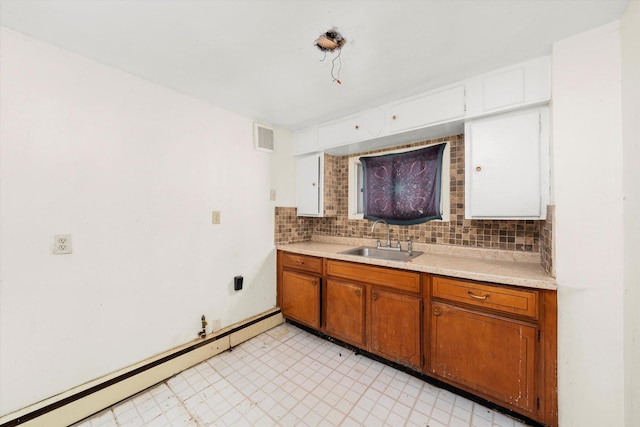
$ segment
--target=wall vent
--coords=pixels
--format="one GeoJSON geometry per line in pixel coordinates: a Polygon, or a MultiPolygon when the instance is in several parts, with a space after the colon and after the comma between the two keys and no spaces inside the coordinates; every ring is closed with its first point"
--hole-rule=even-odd
{"type": "Polygon", "coordinates": [[[271,153],[275,153],[275,139],[274,137],[275,133],[274,129],[266,125],[254,122],[254,146],[255,150],[260,151],[271,153]]]}

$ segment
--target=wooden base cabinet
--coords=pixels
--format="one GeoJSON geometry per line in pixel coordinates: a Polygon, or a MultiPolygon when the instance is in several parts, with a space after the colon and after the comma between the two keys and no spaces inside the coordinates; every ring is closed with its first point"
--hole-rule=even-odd
{"type": "Polygon", "coordinates": [[[434,377],[526,416],[552,426],[557,425],[556,332],[556,292],[485,283],[437,276],[432,276],[430,290],[425,297],[430,299],[428,317],[425,324],[428,357],[425,372],[434,377]]]}
{"type": "Polygon", "coordinates": [[[447,381],[462,385],[466,388],[493,398],[495,401],[508,404],[534,414],[536,410],[536,350],[537,326],[440,303],[434,302],[432,306],[430,373],[447,381]]]}
{"type": "Polygon", "coordinates": [[[326,259],[278,251],[278,303],[284,317],[308,326],[339,340],[439,380],[549,426],[557,426],[557,296],[555,291],[487,283],[432,275],[399,269],[326,259]]]}
{"type": "Polygon", "coordinates": [[[326,333],[338,339],[362,348],[365,346],[365,309],[366,289],[364,285],[351,283],[333,279],[328,279],[326,283],[326,305],[328,309],[326,312],[326,333]]]}
{"type": "Polygon", "coordinates": [[[281,308],[284,315],[309,326],[316,328],[320,328],[320,278],[306,274],[288,271],[284,271],[282,275],[282,303],[281,308]]]}
{"type": "Polygon", "coordinates": [[[397,363],[420,369],[422,362],[421,342],[420,337],[422,313],[422,299],[414,296],[373,288],[371,295],[371,311],[370,322],[371,338],[370,343],[371,351],[397,363]]]}
{"type": "Polygon", "coordinates": [[[321,258],[278,252],[278,260],[280,267],[278,271],[278,303],[284,317],[289,318],[316,329],[319,329],[321,325],[320,321],[322,266],[323,262],[321,258]]]}
{"type": "Polygon", "coordinates": [[[327,266],[326,307],[326,333],[334,337],[399,364],[418,370],[422,369],[422,347],[421,334],[422,312],[421,282],[420,274],[400,270],[329,260],[327,266]]]}

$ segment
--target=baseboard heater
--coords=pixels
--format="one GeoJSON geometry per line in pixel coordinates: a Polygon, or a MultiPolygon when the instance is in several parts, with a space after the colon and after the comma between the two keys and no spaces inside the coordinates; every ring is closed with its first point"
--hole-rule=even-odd
{"type": "Polygon", "coordinates": [[[70,425],[166,380],[180,372],[206,360],[266,331],[284,322],[279,307],[271,310],[211,334],[203,339],[199,339],[85,384],[74,388],[63,393],[4,416],[0,417],[0,427],[23,426],[65,426],[70,425]]]}

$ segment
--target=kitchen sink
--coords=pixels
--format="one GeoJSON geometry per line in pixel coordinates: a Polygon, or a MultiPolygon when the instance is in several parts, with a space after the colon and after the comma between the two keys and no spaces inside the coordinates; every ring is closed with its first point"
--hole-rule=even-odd
{"type": "Polygon", "coordinates": [[[368,258],[372,258],[384,260],[397,261],[401,261],[405,262],[411,259],[415,258],[423,253],[419,251],[413,251],[410,253],[406,251],[397,251],[364,246],[339,252],[340,254],[360,256],[368,258]]]}

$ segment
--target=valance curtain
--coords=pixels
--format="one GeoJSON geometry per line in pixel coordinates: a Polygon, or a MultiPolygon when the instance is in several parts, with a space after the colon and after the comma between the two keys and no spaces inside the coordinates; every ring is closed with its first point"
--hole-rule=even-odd
{"type": "Polygon", "coordinates": [[[422,223],[434,219],[441,219],[440,204],[440,197],[442,160],[445,144],[440,144],[407,152],[360,158],[363,167],[364,177],[364,217],[371,220],[383,219],[390,224],[407,225],[422,223]]]}

